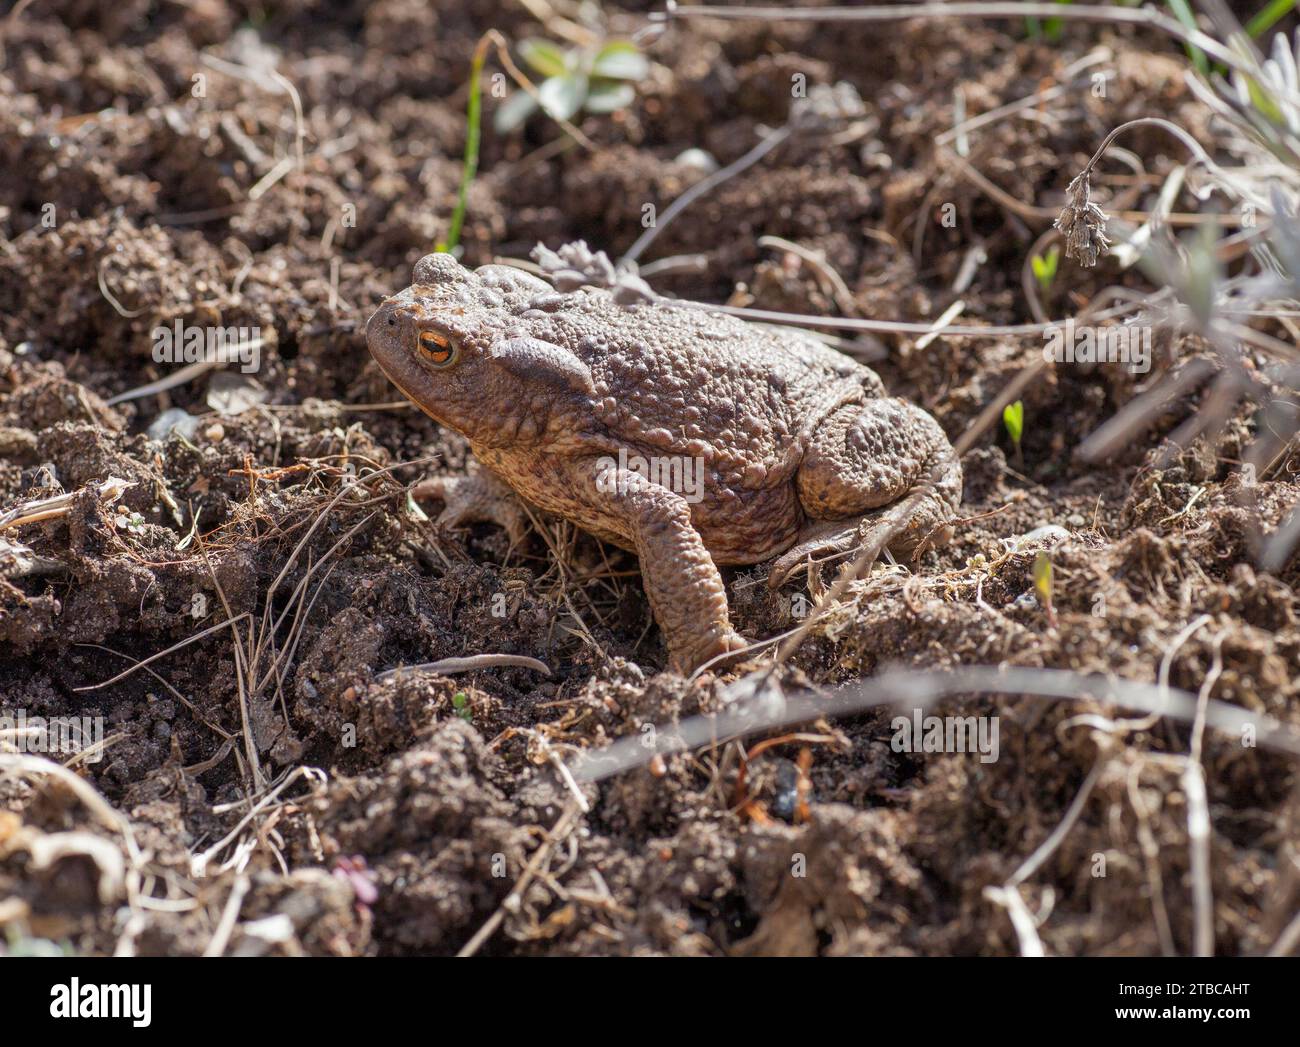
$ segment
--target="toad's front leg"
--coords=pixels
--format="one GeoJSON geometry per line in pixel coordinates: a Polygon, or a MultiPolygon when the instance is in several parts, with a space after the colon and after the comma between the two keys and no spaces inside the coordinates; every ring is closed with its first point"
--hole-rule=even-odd
{"type": "Polygon", "coordinates": [[[612,459],[580,459],[567,467],[570,493],[590,514],[589,527],[626,537],[639,557],[645,591],[668,648],[671,667],[684,675],[718,655],[743,649],[748,644],[730,625],[724,582],[691,519],[690,506],[682,496],[645,479],[638,473],[618,468],[612,459]]]}
{"type": "Polygon", "coordinates": [[[512,488],[484,468],[465,476],[436,477],[423,480],[412,489],[412,495],[416,500],[431,499],[441,500],[445,507],[436,522],[441,526],[456,529],[475,522],[495,523],[506,530],[513,546],[520,544],[525,536],[528,524],[527,514],[512,488]]]}

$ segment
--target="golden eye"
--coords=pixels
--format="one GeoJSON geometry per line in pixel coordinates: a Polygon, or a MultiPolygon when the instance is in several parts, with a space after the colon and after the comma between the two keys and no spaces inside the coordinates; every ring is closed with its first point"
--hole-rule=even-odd
{"type": "Polygon", "coordinates": [[[436,367],[446,367],[454,363],[458,355],[458,348],[454,342],[443,334],[433,331],[424,331],[419,334],[417,343],[420,353],[424,360],[436,367]]]}

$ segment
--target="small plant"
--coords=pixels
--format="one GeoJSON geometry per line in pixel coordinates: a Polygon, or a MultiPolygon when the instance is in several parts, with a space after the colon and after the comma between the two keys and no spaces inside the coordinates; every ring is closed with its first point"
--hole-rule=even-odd
{"type": "Polygon", "coordinates": [[[117,514],[114,518],[114,524],[119,529],[123,529],[132,534],[139,535],[143,533],[147,522],[140,513],[135,511],[128,511],[125,506],[118,505],[117,514]]]}
{"type": "Polygon", "coordinates": [[[1031,257],[1030,262],[1033,274],[1043,294],[1048,295],[1052,287],[1059,268],[1060,252],[1059,245],[1053,243],[1045,255],[1035,255],[1031,257]]]}
{"type": "Polygon", "coordinates": [[[1024,417],[1024,408],[1023,401],[1018,400],[1003,409],[1002,418],[1004,426],[1014,445],[1018,463],[1023,464],[1023,456],[1021,448],[1021,438],[1023,433],[1024,417]]]}
{"type": "Polygon", "coordinates": [[[504,133],[519,127],[539,108],[555,120],[568,120],[581,111],[596,114],[610,113],[629,106],[636,96],[633,84],[645,78],[649,70],[648,60],[631,41],[613,40],[591,47],[576,47],[566,50],[548,40],[530,39],[520,43],[520,53],[527,65],[545,79],[539,85],[536,98],[526,91],[518,91],[498,108],[494,120],[496,130],[504,133]]]}
{"type": "Polygon", "coordinates": [[[452,698],[452,704],[455,715],[465,721],[472,722],[472,712],[469,707],[469,700],[466,693],[457,691],[452,698]]]}
{"type": "Polygon", "coordinates": [[[458,246],[466,208],[469,187],[477,173],[481,135],[481,78],[486,59],[487,50],[492,38],[490,32],[480,40],[472,56],[467,105],[467,129],[465,153],[457,200],[446,239],[436,245],[435,251],[440,253],[451,252],[458,246]]]}
{"type": "MultiPolygon", "coordinates": [[[[1246,24],[1245,31],[1253,40],[1266,32],[1296,7],[1297,0],[1270,0],[1246,24]]],[[[1189,30],[1197,30],[1196,19],[1188,0],[1168,0],[1168,5],[1178,20],[1189,30]]],[[[1209,78],[1211,71],[1210,63],[1202,50],[1191,43],[1184,43],[1185,50],[1199,73],[1209,78]]],[[[1227,70],[1219,63],[1213,71],[1222,76],[1227,70]]]]}
{"type": "MultiPolygon", "coordinates": [[[[633,42],[617,40],[606,42],[597,47],[564,50],[546,40],[528,40],[519,47],[527,65],[546,78],[535,93],[521,88],[498,108],[493,123],[498,133],[518,128],[539,106],[552,118],[564,123],[569,133],[585,141],[566,121],[578,112],[609,113],[629,105],[636,96],[631,84],[644,78],[650,65],[633,42]]],[[[436,252],[452,252],[458,247],[467,205],[468,190],[477,173],[481,140],[482,110],[482,75],[489,48],[494,47],[516,79],[524,80],[510,61],[504,37],[491,29],[479,40],[472,57],[468,88],[466,145],[457,199],[446,238],[435,246],[436,252]]]]}
{"type": "Polygon", "coordinates": [[[1036,594],[1047,615],[1049,626],[1054,630],[1057,626],[1057,619],[1053,602],[1053,569],[1051,559],[1047,552],[1041,551],[1036,554],[1033,566],[1033,580],[1036,594]]]}
{"type": "Polygon", "coordinates": [[[56,942],[46,938],[28,937],[18,931],[16,927],[11,925],[5,928],[6,948],[0,948],[0,956],[17,957],[37,957],[48,958],[71,957],[76,955],[74,947],[67,941],[56,942]]]}
{"type": "MultiPolygon", "coordinates": [[[[1044,22],[1036,17],[1028,17],[1025,22],[1029,35],[1035,39],[1044,38],[1050,42],[1055,43],[1061,39],[1063,28],[1063,22],[1061,18],[1053,17],[1047,18],[1044,22]]],[[[1073,0],[1056,0],[1057,3],[1068,4],[1073,0]]]]}
{"type": "MultiPolygon", "coordinates": [[[[1195,17],[1188,0],[1168,0],[1168,5],[1177,19],[1190,31],[1194,31],[1198,28],[1195,17]]],[[[1184,48],[1199,73],[1208,77],[1210,70],[1209,64],[1205,54],[1199,47],[1190,43],[1185,43],[1184,48]]]]}
{"type": "Polygon", "coordinates": [[[1247,34],[1253,38],[1257,38],[1270,29],[1280,20],[1295,9],[1297,0],[1271,0],[1251,18],[1245,27],[1247,34]]]}

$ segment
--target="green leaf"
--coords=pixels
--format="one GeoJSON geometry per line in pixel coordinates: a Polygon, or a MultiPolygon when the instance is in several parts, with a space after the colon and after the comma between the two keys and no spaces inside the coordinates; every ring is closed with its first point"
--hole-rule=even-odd
{"type": "Polygon", "coordinates": [[[495,130],[499,133],[507,133],[522,125],[537,108],[537,103],[526,91],[518,90],[509,96],[496,110],[493,121],[495,130]]]}
{"type": "Polygon", "coordinates": [[[1053,584],[1053,570],[1050,558],[1046,552],[1040,551],[1036,555],[1033,567],[1033,577],[1035,589],[1041,603],[1046,607],[1050,607],[1052,602],[1053,584]]]}
{"type": "Polygon", "coordinates": [[[541,39],[526,39],[519,44],[520,53],[527,65],[542,77],[566,76],[570,71],[570,62],[564,51],[549,41],[541,39]]]}
{"type": "Polygon", "coordinates": [[[551,77],[540,85],[538,93],[543,110],[555,120],[568,120],[578,112],[587,97],[588,89],[588,79],[575,73],[571,75],[551,77]]]}
{"type": "Polygon", "coordinates": [[[1253,77],[1244,76],[1249,97],[1254,108],[1262,115],[1273,124],[1285,126],[1286,122],[1285,116],[1277,103],[1273,98],[1253,77]]]}
{"type": "Polygon", "coordinates": [[[1035,278],[1044,292],[1049,291],[1053,283],[1059,267],[1060,250],[1059,245],[1053,244],[1045,255],[1036,255],[1031,257],[1030,261],[1032,270],[1035,278]]]}
{"type": "MultiPolygon", "coordinates": [[[[1168,0],[1168,5],[1178,20],[1186,29],[1194,31],[1198,29],[1195,17],[1187,0],[1168,0]]],[[[1202,75],[1209,76],[1209,63],[1203,51],[1194,45],[1185,43],[1184,47],[1196,68],[1202,75]]]]}
{"type": "Polygon", "coordinates": [[[635,99],[635,90],[631,85],[624,83],[603,83],[592,85],[583,108],[589,113],[609,113],[629,106],[635,99]]]}
{"type": "Polygon", "coordinates": [[[625,41],[612,41],[604,46],[595,57],[591,71],[593,76],[608,79],[639,81],[645,78],[649,71],[649,64],[646,58],[632,43],[625,41]]]}
{"type": "Polygon", "coordinates": [[[1252,17],[1245,27],[1248,35],[1253,38],[1257,38],[1295,8],[1297,0],[1271,0],[1256,15],[1252,17]]]}
{"type": "MultiPolygon", "coordinates": [[[[1047,40],[1051,42],[1059,42],[1063,33],[1064,24],[1063,19],[1056,17],[1050,17],[1043,24],[1043,33],[1047,40]]],[[[1060,4],[1069,4],[1073,0],[1055,0],[1060,4]]]]}
{"type": "Polygon", "coordinates": [[[1002,417],[1007,433],[1018,447],[1023,433],[1024,413],[1023,401],[1019,400],[1003,408],[1002,417]]]}
{"type": "Polygon", "coordinates": [[[1181,296],[1202,329],[1209,328],[1214,312],[1216,292],[1221,276],[1221,267],[1216,255],[1217,233],[1216,225],[1212,222],[1201,227],[1188,243],[1184,287],[1181,296]]]}
{"type": "Polygon", "coordinates": [[[430,517],[422,510],[416,502],[409,487],[406,494],[406,503],[405,507],[409,515],[422,522],[428,522],[430,517]]]}
{"type": "Polygon", "coordinates": [[[478,46],[472,56],[467,107],[467,133],[461,180],[456,203],[446,240],[436,245],[435,250],[440,253],[453,251],[458,244],[467,207],[468,190],[476,175],[481,141],[481,80],[486,54],[486,47],[478,46]]]}

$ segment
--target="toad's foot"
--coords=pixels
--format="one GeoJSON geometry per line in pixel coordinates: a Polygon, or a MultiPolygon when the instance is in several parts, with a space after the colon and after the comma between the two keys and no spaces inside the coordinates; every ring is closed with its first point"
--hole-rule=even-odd
{"type": "Polygon", "coordinates": [[[872,549],[874,558],[885,547],[901,559],[946,544],[953,537],[952,510],[948,499],[927,485],[916,488],[896,505],[846,521],[814,521],[804,528],[793,547],[774,561],[769,573],[768,584],[771,589],[779,588],[803,565],[824,557],[841,556],[860,550],[872,549]]]}
{"type": "Polygon", "coordinates": [[[876,513],[849,521],[818,521],[808,524],[801,532],[793,546],[773,563],[769,571],[768,584],[771,589],[779,588],[802,566],[825,557],[848,553],[862,544],[861,529],[876,513]]]}
{"type": "Polygon", "coordinates": [[[687,676],[696,669],[717,658],[724,663],[728,660],[723,656],[748,650],[752,645],[740,634],[727,625],[722,627],[714,627],[680,651],[670,648],[670,667],[680,675],[687,676]]]}
{"type": "Polygon", "coordinates": [[[455,530],[476,522],[496,523],[506,531],[515,546],[523,541],[529,521],[522,505],[512,490],[489,472],[482,470],[465,476],[429,478],[416,485],[411,494],[417,499],[440,499],[446,506],[435,522],[440,526],[455,530]]]}

